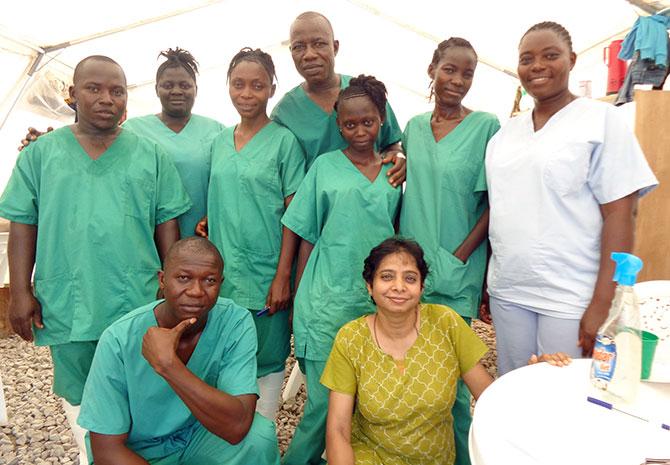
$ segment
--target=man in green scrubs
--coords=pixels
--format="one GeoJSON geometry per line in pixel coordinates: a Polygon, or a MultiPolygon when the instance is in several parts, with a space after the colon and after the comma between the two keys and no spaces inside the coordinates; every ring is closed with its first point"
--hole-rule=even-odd
{"type": "Polygon", "coordinates": [[[256,381],[256,333],[250,313],[230,300],[218,297],[223,277],[223,261],[216,247],[205,238],[191,237],[176,243],[168,252],[163,271],[159,271],[159,282],[166,298],[141,307],[119,319],[102,334],[84,393],[79,423],[90,432],[90,458],[97,464],[132,465],[141,464],[164,465],[271,465],[279,463],[279,452],[273,423],[254,411],[258,392],[256,381]]]}
{"type": "MultiPolygon", "coordinates": [[[[272,110],[271,118],[290,129],[298,139],[302,146],[306,156],[306,168],[308,169],[319,154],[335,150],[346,148],[347,144],[342,137],[336,122],[336,114],[333,107],[340,90],[348,87],[351,76],[337,74],[334,69],[339,43],[334,37],[332,26],[326,17],[316,12],[305,12],[298,16],[291,26],[290,35],[290,49],[296,70],[306,80],[287,93],[272,110]]],[[[385,154],[384,162],[392,162],[396,165],[387,173],[390,182],[395,186],[400,185],[405,179],[404,157],[399,143],[402,133],[391,107],[386,104],[386,120],[379,133],[376,147],[385,154]]]]}
{"type": "Polygon", "coordinates": [[[83,389],[97,341],[106,327],[129,310],[149,301],[154,297],[158,287],[156,274],[165,251],[180,237],[176,218],[192,206],[174,166],[166,154],[154,144],[120,128],[118,124],[125,110],[127,100],[125,75],[119,65],[108,57],[92,56],[81,61],[75,69],[70,94],[78,109],[78,122],[44,135],[21,152],[9,182],[0,200],[0,216],[11,220],[8,250],[11,284],[10,320],[15,331],[24,339],[42,346],[50,346],[54,369],[54,392],[72,405],[79,405],[83,389]],[[34,295],[30,278],[34,267],[34,295]]]}

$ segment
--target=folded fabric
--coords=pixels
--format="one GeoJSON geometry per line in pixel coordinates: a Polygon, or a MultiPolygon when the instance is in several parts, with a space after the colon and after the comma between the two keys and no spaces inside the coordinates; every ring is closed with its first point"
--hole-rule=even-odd
{"type": "Polygon", "coordinates": [[[619,56],[620,59],[625,60],[631,59],[635,51],[640,51],[640,59],[645,60],[653,60],[656,65],[666,67],[668,62],[667,44],[668,38],[668,34],[667,30],[670,25],[670,17],[662,15],[655,15],[651,16],[638,18],[630,31],[625,38],[619,56]]]}

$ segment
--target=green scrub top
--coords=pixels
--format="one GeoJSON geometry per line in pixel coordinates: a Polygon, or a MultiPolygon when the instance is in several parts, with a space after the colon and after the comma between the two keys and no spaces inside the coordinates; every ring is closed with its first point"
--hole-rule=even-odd
{"type": "Polygon", "coordinates": [[[191,204],[170,157],[155,144],[123,129],[105,153],[96,160],[91,159],[81,146],[68,126],[44,135],[21,152],[9,182],[0,200],[0,216],[14,222],[37,225],[36,263],[34,276],[35,294],[41,304],[45,328],[35,329],[37,345],[51,345],[77,341],[97,340],[104,329],[123,314],[155,298],[158,287],[157,272],[161,266],[154,240],[155,226],[179,216],[190,208],[191,204]]]}
{"type": "Polygon", "coordinates": [[[223,125],[212,119],[197,115],[192,115],[185,127],[178,133],[169,128],[154,114],[130,119],[125,122],[123,127],[132,131],[138,135],[149,139],[163,148],[172,158],[186,190],[193,204],[192,208],[178,218],[182,238],[192,236],[198,221],[206,215],[207,197],[207,190],[210,166],[210,152],[212,140],[224,129],[223,125]]]}
{"type": "Polygon", "coordinates": [[[235,149],[234,127],[228,128],[213,141],[212,148],[212,166],[209,186],[208,209],[209,238],[218,247],[224,258],[225,268],[221,295],[232,299],[238,304],[250,309],[262,309],[265,305],[268,291],[275,274],[280,254],[282,235],[281,218],[285,211],[284,200],[296,192],[305,174],[304,155],[294,135],[287,129],[273,122],[269,122],[239,151],[235,149]]]}
{"type": "MultiPolygon", "coordinates": [[[[108,435],[128,434],[127,446],[146,459],[163,457],[184,449],[200,424],[185,404],[164,379],[158,375],[142,355],[142,340],[149,327],[157,326],[154,309],[161,301],[156,301],[137,309],[121,318],[106,330],[100,339],[84,391],[78,423],[86,430],[108,435]]],[[[206,325],[186,366],[196,376],[210,385],[233,396],[258,393],[256,381],[256,336],[251,314],[228,299],[220,298],[209,313],[206,325]]]]}
{"type": "Polygon", "coordinates": [[[465,317],[477,318],[486,263],[486,240],[475,250],[465,265],[452,254],[471,231],[488,205],[484,161],[487,143],[500,127],[497,116],[483,112],[472,112],[455,128],[438,142],[435,141],[430,122],[432,113],[428,112],[412,118],[408,123],[404,133],[403,144],[407,154],[407,179],[400,219],[400,234],[414,239],[423,247],[430,272],[426,280],[423,301],[449,306],[465,317]]]}
{"type": "MultiPolygon", "coordinates": [[[[284,95],[272,111],[271,118],[291,130],[297,137],[306,155],[306,166],[308,170],[317,156],[323,153],[346,148],[348,144],[341,136],[336,120],[337,115],[335,111],[327,113],[306,94],[301,84],[284,95]]],[[[376,145],[378,150],[383,149],[401,140],[402,133],[394,113],[387,102],[386,107],[386,119],[378,135],[376,145]]],[[[352,76],[340,75],[340,85],[341,89],[347,88],[352,76]]]]}
{"type": "Polygon", "coordinates": [[[366,289],[362,276],[363,264],[371,249],[387,238],[394,235],[394,223],[399,207],[401,191],[388,183],[386,173],[393,165],[385,164],[373,183],[357,169],[340,149],[318,157],[299,188],[282,220],[284,225],[314,245],[304,271],[295,297],[293,325],[296,357],[317,361],[326,361],[336,334],[342,325],[364,314],[373,312],[374,308],[366,289]]]}

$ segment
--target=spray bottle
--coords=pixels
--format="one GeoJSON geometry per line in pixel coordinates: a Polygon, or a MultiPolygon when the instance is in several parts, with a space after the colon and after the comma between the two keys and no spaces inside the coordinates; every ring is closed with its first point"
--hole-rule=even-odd
{"type": "Polygon", "coordinates": [[[618,282],[608,318],[598,331],[593,352],[593,359],[591,373],[591,380],[595,387],[603,391],[610,400],[622,400],[626,402],[632,402],[635,398],[640,381],[641,369],[641,343],[639,305],[633,286],[636,280],[637,273],[641,270],[643,263],[638,257],[627,253],[612,253],[611,257],[616,263],[616,269],[613,280],[618,282]]]}

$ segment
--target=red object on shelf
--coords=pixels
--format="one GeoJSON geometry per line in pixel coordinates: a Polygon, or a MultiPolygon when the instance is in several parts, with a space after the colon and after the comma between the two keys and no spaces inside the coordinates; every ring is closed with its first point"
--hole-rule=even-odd
{"type": "Polygon", "coordinates": [[[607,90],[607,94],[613,94],[618,92],[624,81],[627,69],[627,62],[618,58],[623,40],[613,40],[608,47],[603,48],[603,59],[608,68],[607,90]]]}

